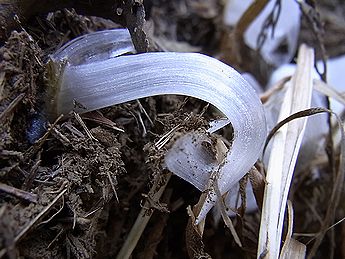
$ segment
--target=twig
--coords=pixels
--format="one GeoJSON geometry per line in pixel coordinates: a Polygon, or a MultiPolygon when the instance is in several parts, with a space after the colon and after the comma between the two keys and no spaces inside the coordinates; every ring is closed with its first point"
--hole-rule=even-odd
{"type": "MultiPolygon", "coordinates": [[[[18,243],[21,239],[22,240],[27,233],[34,228],[34,227],[50,210],[65,193],[68,190],[66,189],[54,198],[52,202],[45,207],[37,216],[26,225],[14,239],[14,245],[18,243]]],[[[0,257],[6,254],[7,250],[7,248],[3,248],[5,249],[0,250],[0,257]]]]}
{"type": "Polygon", "coordinates": [[[18,243],[28,232],[30,230],[36,225],[57,202],[65,193],[67,190],[68,189],[64,189],[61,193],[54,198],[52,202],[45,207],[32,221],[22,229],[18,235],[14,238],[15,243],[18,243]]]}
{"type": "Polygon", "coordinates": [[[1,121],[10,114],[17,105],[22,101],[25,96],[25,95],[26,94],[22,93],[18,95],[6,108],[0,115],[0,121],[1,121]]]}
{"type": "Polygon", "coordinates": [[[81,115],[82,119],[92,121],[103,125],[104,126],[120,132],[125,132],[124,130],[118,127],[117,127],[116,123],[105,117],[103,115],[100,111],[96,110],[97,111],[92,111],[81,115]]]}
{"type": "Polygon", "coordinates": [[[216,194],[218,198],[218,202],[221,214],[222,217],[225,224],[229,229],[231,233],[234,238],[234,240],[239,247],[242,247],[242,244],[238,235],[233,225],[231,220],[228,215],[226,211],[226,206],[219,190],[217,181],[215,181],[213,187],[216,194]]]}
{"type": "Polygon", "coordinates": [[[199,214],[201,208],[206,198],[207,193],[203,193],[200,198],[198,203],[194,206],[193,207],[193,211],[189,205],[187,208],[187,213],[189,217],[189,219],[186,228],[186,245],[188,254],[190,258],[198,258],[211,259],[211,256],[204,251],[205,246],[202,240],[203,231],[204,225],[205,220],[203,220],[197,225],[193,224],[196,220],[196,216],[195,215],[199,214]]]}
{"type": "MultiPolygon", "coordinates": [[[[121,249],[116,258],[119,259],[128,259],[131,255],[136,246],[154,211],[154,209],[150,206],[150,202],[147,200],[144,204],[132,228],[129,233],[125,242],[121,249]]],[[[168,182],[171,176],[171,172],[163,174],[157,174],[155,181],[148,194],[148,197],[151,198],[154,202],[158,202],[165,189],[168,182]]]]}
{"type": "Polygon", "coordinates": [[[36,194],[33,194],[29,192],[7,185],[3,183],[0,183],[0,191],[1,191],[14,196],[21,199],[31,202],[36,203],[38,198],[36,194]]]}
{"type": "MultiPolygon", "coordinates": [[[[294,233],[293,235],[296,237],[312,237],[312,239],[307,242],[306,245],[307,245],[314,240],[315,240],[315,238],[321,233],[294,233]]],[[[341,223],[345,220],[345,217],[343,217],[343,218],[339,220],[335,223],[329,227],[328,226],[327,231],[333,228],[341,223]]]]}
{"type": "Polygon", "coordinates": [[[141,116],[141,113],[138,111],[136,111],[136,113],[138,117],[139,122],[143,130],[142,137],[145,137],[147,133],[147,131],[143,120],[141,116]]]}
{"type": "MultiPolygon", "coordinates": [[[[152,228],[152,231],[146,241],[145,248],[144,247],[143,255],[140,254],[140,258],[147,259],[153,259],[157,253],[156,251],[157,247],[162,239],[163,239],[163,232],[169,218],[169,216],[170,215],[161,213],[162,214],[157,215],[158,220],[152,228]]],[[[168,188],[164,193],[162,200],[165,203],[169,203],[170,200],[173,192],[173,188],[168,188]]]]}
{"type": "Polygon", "coordinates": [[[4,86],[6,81],[5,76],[5,72],[1,72],[0,75],[0,101],[4,98],[3,94],[4,86]]]}
{"type": "Polygon", "coordinates": [[[37,173],[37,170],[41,162],[41,160],[38,160],[31,168],[29,173],[25,179],[25,180],[22,186],[22,189],[26,190],[26,191],[30,189],[33,181],[37,173]]]}
{"type": "Polygon", "coordinates": [[[84,130],[89,138],[94,141],[98,142],[98,140],[91,134],[90,130],[89,130],[84,122],[78,113],[74,112],[73,113],[73,114],[76,120],[77,120],[84,130]]]}
{"type": "MultiPolygon", "coordinates": [[[[110,184],[115,196],[117,202],[119,203],[119,200],[115,186],[115,185],[108,170],[106,170],[106,173],[108,177],[110,184]]],[[[116,181],[116,178],[115,179],[116,181]]]]}
{"type": "Polygon", "coordinates": [[[138,99],[136,100],[139,106],[140,111],[144,113],[144,114],[147,118],[149,121],[152,127],[154,124],[150,117],[145,109],[142,105],[140,101],[138,99]]]}
{"type": "Polygon", "coordinates": [[[168,132],[163,135],[155,144],[156,148],[159,150],[171,139],[173,135],[181,126],[180,124],[179,124],[174,127],[168,132]]]}

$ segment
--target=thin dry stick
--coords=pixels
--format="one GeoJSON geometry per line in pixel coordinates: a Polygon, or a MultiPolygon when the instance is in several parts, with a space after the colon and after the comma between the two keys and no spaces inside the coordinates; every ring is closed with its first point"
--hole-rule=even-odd
{"type": "Polygon", "coordinates": [[[96,111],[89,112],[87,113],[81,114],[82,119],[92,121],[100,124],[104,126],[115,130],[121,132],[125,132],[124,130],[118,127],[117,127],[116,123],[105,117],[103,115],[100,111],[96,110],[96,111]]]}
{"type": "Polygon", "coordinates": [[[108,179],[110,183],[111,187],[113,191],[117,202],[119,203],[119,200],[115,186],[115,185],[112,178],[111,177],[111,176],[108,170],[106,171],[108,179]]]}
{"type": "Polygon", "coordinates": [[[217,183],[214,184],[214,189],[218,198],[218,202],[220,206],[221,215],[223,219],[225,224],[229,229],[236,243],[239,247],[242,247],[242,244],[238,235],[233,225],[231,220],[228,215],[226,211],[226,206],[222,197],[217,183]]]}
{"type": "Polygon", "coordinates": [[[138,99],[136,100],[139,106],[140,111],[146,116],[149,121],[152,127],[154,124],[147,112],[138,99]]]}
{"type": "Polygon", "coordinates": [[[23,190],[28,191],[31,187],[34,180],[36,176],[38,168],[41,162],[41,160],[37,160],[33,166],[32,166],[28,175],[24,181],[23,186],[22,184],[22,189],[25,189],[23,190]]]}
{"type": "Polygon", "coordinates": [[[22,231],[14,238],[15,243],[19,242],[28,232],[31,229],[46,215],[46,213],[50,211],[50,210],[65,193],[67,190],[68,189],[64,189],[61,193],[56,196],[51,203],[46,206],[28,225],[22,229],[22,231]]]}
{"type": "Polygon", "coordinates": [[[0,75],[0,101],[4,98],[3,93],[5,82],[6,82],[5,77],[5,72],[1,72],[0,75]]]}
{"type": "MultiPolygon", "coordinates": [[[[300,121],[296,121],[289,123],[278,131],[274,138],[271,153],[269,160],[266,179],[267,183],[265,189],[260,229],[258,251],[258,257],[264,256],[268,258],[278,258],[280,253],[281,240],[287,197],[293,175],[294,168],[304,132],[305,129],[306,119],[300,121]]],[[[291,80],[292,82],[291,87],[287,89],[279,116],[279,121],[298,111],[310,107],[312,88],[312,82],[311,71],[314,59],[313,50],[304,45],[301,45],[299,52],[296,72],[291,80]],[[304,88],[297,87],[302,85],[304,88]]]]}
{"type": "Polygon", "coordinates": [[[31,202],[36,203],[37,201],[37,195],[20,189],[7,185],[3,183],[0,183],[0,192],[4,192],[8,194],[12,195],[18,198],[31,202]]]}
{"type": "MultiPolygon", "coordinates": [[[[14,239],[14,244],[18,243],[29,231],[35,227],[50,210],[65,193],[67,190],[68,189],[64,189],[61,193],[56,196],[51,203],[46,206],[37,216],[26,225],[14,239]]],[[[0,258],[4,255],[6,254],[7,250],[5,247],[4,249],[0,250],[0,258]]]]}
{"type": "Polygon", "coordinates": [[[189,205],[187,208],[187,213],[189,217],[188,223],[187,223],[185,235],[187,252],[189,256],[189,258],[198,258],[211,259],[210,255],[205,252],[205,246],[202,240],[203,233],[204,229],[204,225],[205,219],[201,221],[197,226],[193,223],[197,220],[195,215],[199,213],[201,209],[202,205],[206,199],[207,193],[203,193],[200,197],[199,202],[194,206],[193,207],[193,211],[189,205]]]}
{"type": "MultiPolygon", "coordinates": [[[[294,233],[295,236],[310,237],[312,237],[312,239],[307,242],[307,245],[317,238],[320,233],[294,233]]],[[[345,219],[345,217],[343,217],[343,218],[339,220],[335,223],[329,227],[328,226],[327,231],[333,228],[344,221],[345,219]]]]}
{"type": "Polygon", "coordinates": [[[89,130],[84,122],[78,113],[74,112],[73,113],[73,114],[76,119],[85,131],[88,137],[92,140],[98,142],[98,140],[91,134],[90,130],[89,130]]]}
{"type": "Polygon", "coordinates": [[[36,226],[39,226],[44,225],[48,223],[60,213],[63,209],[65,204],[64,200],[64,196],[60,196],[62,197],[62,203],[59,209],[51,216],[46,220],[41,222],[36,226]]]}
{"type": "Polygon", "coordinates": [[[344,126],[341,121],[337,114],[327,109],[321,107],[317,107],[304,110],[296,113],[290,116],[279,123],[273,128],[267,138],[267,140],[264,149],[264,153],[268,142],[277,131],[285,124],[291,120],[307,116],[309,116],[321,113],[326,113],[333,114],[337,119],[337,120],[341,134],[341,148],[340,163],[337,175],[335,180],[329,205],[327,210],[325,219],[323,222],[322,227],[320,231],[315,238],[316,240],[307,258],[313,258],[327,231],[332,228],[327,226],[329,226],[334,218],[335,212],[338,206],[344,184],[345,172],[345,137],[344,126]]]}
{"type": "MultiPolygon", "coordinates": [[[[327,83],[327,59],[326,50],[324,44],[324,28],[323,24],[320,19],[320,15],[317,11],[315,7],[307,3],[299,1],[301,11],[306,18],[309,24],[316,39],[319,48],[321,53],[321,58],[323,66],[323,72],[320,72],[316,64],[314,65],[315,69],[320,76],[323,81],[327,83]]],[[[327,122],[329,126],[329,130],[327,138],[327,143],[326,150],[332,175],[336,181],[338,176],[336,172],[335,158],[334,149],[333,134],[333,130],[331,120],[331,114],[328,114],[327,122]]],[[[318,240],[314,244],[308,257],[309,258],[313,258],[322,240],[318,240]]],[[[333,247],[335,238],[334,233],[335,232],[331,232],[331,241],[333,244],[329,247],[333,247]]],[[[330,109],[330,102],[329,97],[326,97],[326,105],[327,109],[330,109]]],[[[333,258],[334,249],[330,249],[330,258],[333,258]]],[[[322,233],[325,230],[321,230],[322,233]]],[[[324,228],[325,226],[321,227],[324,228]]],[[[332,195],[333,198],[333,192],[332,195]]]]}
{"type": "Polygon", "coordinates": [[[158,174],[153,185],[148,194],[148,199],[151,199],[151,203],[149,200],[146,200],[132,228],[129,233],[125,242],[121,249],[116,258],[119,259],[128,259],[131,255],[136,246],[152,215],[154,211],[152,206],[152,202],[157,203],[164,191],[171,176],[171,172],[164,174],[158,174]]]}
{"type": "Polygon", "coordinates": [[[235,30],[236,38],[240,40],[240,42],[243,42],[243,35],[251,23],[252,23],[265,7],[269,1],[267,0],[257,0],[259,1],[254,1],[241,17],[237,24],[236,25],[235,30]]]}
{"type": "Polygon", "coordinates": [[[306,254],[306,246],[298,241],[292,238],[293,230],[293,219],[294,221],[293,213],[293,209],[292,204],[290,200],[288,200],[287,204],[288,220],[288,224],[286,238],[280,254],[280,259],[287,259],[291,258],[298,259],[304,259],[306,254]]]}
{"type": "MultiPolygon", "coordinates": [[[[160,214],[157,221],[154,226],[152,231],[146,241],[144,252],[142,256],[143,259],[153,259],[157,253],[156,250],[162,239],[163,235],[164,228],[166,227],[169,216],[168,214],[160,214]]],[[[164,193],[162,200],[165,203],[169,203],[170,200],[173,193],[173,189],[172,188],[168,188],[164,193]]]]}
{"type": "Polygon", "coordinates": [[[6,108],[0,115],[0,121],[2,120],[9,115],[10,115],[13,110],[20,102],[21,101],[22,101],[25,95],[24,93],[20,94],[6,107],[6,108]]]}
{"type": "Polygon", "coordinates": [[[328,97],[330,97],[337,101],[343,105],[345,105],[345,96],[344,96],[333,87],[323,81],[315,79],[313,81],[313,85],[314,89],[328,97]]]}

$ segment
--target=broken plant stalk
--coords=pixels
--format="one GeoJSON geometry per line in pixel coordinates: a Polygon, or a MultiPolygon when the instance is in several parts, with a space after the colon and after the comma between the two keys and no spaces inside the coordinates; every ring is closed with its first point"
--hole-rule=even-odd
{"type": "MultiPolygon", "coordinates": [[[[258,252],[257,257],[259,258],[263,255],[267,258],[274,259],[279,258],[282,235],[286,204],[294,169],[304,133],[307,120],[308,119],[304,118],[297,121],[289,122],[277,131],[273,138],[271,154],[269,159],[266,180],[266,184],[264,196],[259,236],[258,252]]],[[[287,89],[280,112],[279,119],[280,121],[292,114],[305,109],[310,108],[312,92],[312,69],[314,62],[314,54],[313,50],[305,45],[300,46],[298,58],[297,69],[291,80],[291,86],[287,89]]]]}
{"type": "Polygon", "coordinates": [[[159,208],[159,201],[168,183],[172,173],[164,173],[162,174],[157,174],[154,183],[149,192],[147,196],[147,199],[144,204],[134,224],[126,238],[125,242],[122,247],[116,258],[119,259],[126,259],[130,257],[140,238],[145,228],[153,213],[155,208],[159,208]]]}

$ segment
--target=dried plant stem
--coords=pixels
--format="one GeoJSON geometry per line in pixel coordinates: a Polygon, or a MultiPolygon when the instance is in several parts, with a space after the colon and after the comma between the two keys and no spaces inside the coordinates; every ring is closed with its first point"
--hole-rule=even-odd
{"type": "Polygon", "coordinates": [[[15,243],[19,242],[26,234],[29,230],[33,228],[50,210],[59,200],[64,194],[67,190],[68,189],[65,189],[59,193],[53,200],[50,204],[49,204],[23,229],[22,230],[16,237],[15,240],[14,238],[15,243]]]}
{"type": "Polygon", "coordinates": [[[76,120],[77,120],[84,130],[89,138],[90,139],[93,141],[97,142],[99,141],[95,138],[87,127],[86,125],[78,113],[73,112],[73,114],[76,120]]]}
{"type": "Polygon", "coordinates": [[[15,107],[22,101],[25,96],[25,95],[26,94],[22,93],[18,95],[6,108],[0,115],[0,121],[1,121],[6,117],[11,114],[15,107]]]}
{"type": "MultiPolygon", "coordinates": [[[[273,139],[271,154],[269,160],[266,179],[266,183],[259,236],[258,257],[264,256],[271,259],[279,258],[286,203],[297,157],[305,129],[306,119],[300,119],[302,120],[289,122],[277,131],[273,139]]],[[[312,90],[312,80],[311,71],[314,61],[314,55],[313,50],[304,45],[301,45],[298,57],[297,69],[291,80],[291,86],[287,90],[280,113],[280,121],[295,113],[310,107],[312,90]]]]}
{"type": "Polygon", "coordinates": [[[193,224],[196,220],[196,215],[198,215],[202,207],[203,203],[206,199],[207,194],[203,193],[200,197],[198,202],[192,209],[189,205],[187,208],[187,213],[189,217],[188,223],[187,223],[185,236],[186,238],[186,244],[187,252],[190,258],[200,258],[211,259],[210,255],[205,251],[205,246],[202,240],[203,233],[204,229],[205,219],[204,219],[197,225],[193,224]]]}
{"type": "Polygon", "coordinates": [[[283,245],[280,256],[280,259],[287,259],[292,258],[297,259],[301,259],[305,258],[306,252],[306,246],[298,241],[292,238],[293,230],[293,219],[294,221],[293,213],[293,209],[292,204],[290,200],[288,200],[287,204],[288,220],[288,224],[286,238],[283,245]]]}
{"type": "Polygon", "coordinates": [[[265,61],[261,56],[260,53],[252,49],[246,45],[244,38],[244,34],[249,27],[257,17],[264,9],[269,2],[268,0],[257,0],[252,3],[243,14],[232,32],[228,34],[226,33],[222,40],[222,44],[221,48],[224,49],[221,59],[227,61],[225,62],[231,64],[237,69],[241,69],[239,70],[249,72],[254,75],[256,78],[262,85],[266,84],[270,73],[272,72],[273,66],[265,61]]]}
{"type": "Polygon", "coordinates": [[[238,53],[236,57],[241,65],[242,62],[242,57],[243,57],[242,53],[247,50],[245,47],[246,45],[244,41],[244,34],[247,29],[250,25],[256,18],[261,12],[269,2],[268,0],[260,0],[258,1],[254,1],[245,12],[241,17],[236,26],[234,30],[235,39],[237,39],[232,43],[236,45],[235,46],[234,51],[238,53]]]}
{"type": "Polygon", "coordinates": [[[231,220],[226,211],[226,206],[222,197],[217,183],[215,183],[214,186],[215,191],[217,196],[218,196],[218,202],[220,209],[221,215],[226,226],[227,226],[231,233],[234,239],[234,240],[239,247],[242,247],[242,244],[238,235],[233,225],[231,220]]]}
{"type": "Polygon", "coordinates": [[[148,199],[144,204],[132,228],[129,233],[125,242],[121,249],[116,258],[119,259],[126,259],[130,257],[137,244],[151,217],[154,211],[154,204],[159,204],[159,200],[163,193],[171,176],[171,172],[157,175],[155,181],[153,185],[148,194],[148,199]]]}
{"type": "MultiPolygon", "coordinates": [[[[140,258],[147,259],[151,259],[156,258],[157,252],[156,250],[162,239],[164,235],[164,230],[167,224],[170,215],[168,214],[160,214],[156,219],[152,228],[152,231],[150,231],[150,235],[147,238],[144,251],[140,254],[140,258]]],[[[160,199],[165,203],[169,203],[173,193],[173,188],[167,188],[164,193],[162,198],[160,199]]]]}
{"type": "Polygon", "coordinates": [[[17,197],[18,198],[31,202],[36,203],[37,201],[37,195],[14,187],[7,185],[3,183],[0,183],[0,191],[3,192],[4,192],[17,197]]]}
{"type": "Polygon", "coordinates": [[[249,26],[256,18],[261,12],[269,2],[268,0],[261,0],[257,1],[254,1],[245,12],[241,17],[239,21],[236,25],[235,32],[238,38],[242,43],[243,41],[243,35],[249,26]]]}
{"type": "MultiPolygon", "coordinates": [[[[329,205],[326,214],[325,219],[322,226],[319,234],[316,239],[310,252],[307,258],[309,259],[314,257],[326,233],[329,229],[328,227],[333,222],[335,217],[335,213],[339,203],[341,195],[343,191],[345,175],[344,169],[345,143],[344,129],[343,125],[340,125],[341,132],[342,138],[341,143],[341,147],[340,164],[334,182],[329,205]]],[[[340,119],[338,119],[338,123],[341,123],[340,119]]]]}
{"type": "MultiPolygon", "coordinates": [[[[55,205],[65,193],[68,190],[66,189],[65,189],[59,193],[53,200],[53,201],[48,204],[37,216],[26,225],[14,239],[14,244],[18,243],[26,234],[36,226],[38,225],[38,224],[43,218],[55,205]]],[[[0,250],[0,258],[7,253],[7,248],[3,248],[5,249],[0,250]]]]}

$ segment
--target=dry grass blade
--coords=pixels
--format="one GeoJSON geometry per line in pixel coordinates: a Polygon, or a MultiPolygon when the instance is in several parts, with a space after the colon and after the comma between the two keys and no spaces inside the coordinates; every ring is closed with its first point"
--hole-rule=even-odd
{"type": "Polygon", "coordinates": [[[331,111],[327,109],[320,107],[315,107],[308,109],[297,112],[289,116],[283,120],[278,123],[270,132],[268,135],[264,146],[263,153],[265,153],[267,146],[270,141],[280,128],[289,122],[298,118],[301,118],[310,116],[315,115],[321,113],[328,112],[326,113],[331,113],[331,111]]]}
{"type": "Polygon", "coordinates": [[[115,197],[116,200],[119,204],[119,200],[115,186],[116,185],[113,180],[109,172],[110,171],[105,172],[107,173],[107,176],[109,181],[115,197]]]}
{"type": "Polygon", "coordinates": [[[148,195],[147,194],[148,199],[143,206],[137,218],[126,239],[126,240],[116,258],[119,259],[125,259],[130,258],[132,253],[135,248],[149,221],[154,211],[154,203],[157,203],[159,206],[159,200],[163,193],[171,177],[171,173],[162,173],[157,175],[154,183],[148,195]]]}
{"type": "Polygon", "coordinates": [[[244,34],[246,30],[250,25],[262,11],[268,3],[270,1],[266,0],[259,0],[253,2],[241,17],[236,26],[234,30],[234,36],[236,40],[232,42],[235,46],[233,55],[236,57],[238,63],[242,63],[243,62],[242,57],[242,53],[248,50],[243,46],[247,46],[244,42],[244,34]]]}
{"type": "Polygon", "coordinates": [[[303,244],[293,239],[292,240],[293,228],[293,210],[291,201],[288,201],[288,230],[284,244],[281,252],[280,259],[288,259],[290,258],[301,259],[305,258],[306,252],[306,246],[303,244]]]}
{"type": "Polygon", "coordinates": [[[105,117],[104,117],[102,113],[98,111],[93,111],[91,112],[85,113],[81,115],[82,119],[92,121],[100,124],[104,126],[115,130],[121,132],[125,132],[124,130],[116,126],[116,123],[105,117]]]}
{"type": "Polygon", "coordinates": [[[218,198],[218,202],[221,214],[221,215],[226,226],[227,226],[231,233],[234,239],[234,240],[239,247],[242,247],[242,244],[238,235],[233,225],[231,220],[226,211],[226,206],[222,197],[217,183],[215,183],[213,187],[218,198]]]}
{"type": "Polygon", "coordinates": [[[337,120],[341,134],[340,151],[340,158],[339,167],[336,175],[334,180],[334,184],[331,195],[329,204],[324,221],[319,234],[317,237],[315,242],[307,258],[313,258],[324,237],[330,226],[334,220],[335,216],[335,212],[338,206],[340,199],[341,195],[344,191],[343,186],[344,188],[345,172],[345,137],[344,126],[340,118],[335,113],[331,113],[337,118],[337,120]]]}
{"type": "Polygon", "coordinates": [[[198,204],[193,207],[193,211],[188,205],[187,210],[187,212],[189,216],[189,219],[186,228],[186,245],[188,254],[190,258],[200,258],[211,259],[211,256],[205,252],[205,248],[204,244],[202,240],[204,224],[204,221],[196,226],[193,222],[195,222],[196,218],[196,213],[200,213],[199,212],[205,199],[205,195],[202,195],[199,200],[198,204]]]}
{"type": "Polygon", "coordinates": [[[256,1],[251,4],[250,6],[241,17],[239,21],[236,25],[235,32],[240,42],[243,42],[243,35],[246,30],[249,26],[256,18],[262,11],[268,3],[270,1],[264,0],[259,0],[261,1],[256,1]]]}
{"type": "Polygon", "coordinates": [[[272,95],[276,94],[279,91],[284,88],[284,85],[291,79],[291,75],[280,80],[276,83],[269,89],[260,95],[260,99],[262,103],[266,103],[272,95]]]}
{"type": "Polygon", "coordinates": [[[262,211],[263,198],[264,194],[265,181],[265,177],[264,174],[259,171],[254,165],[251,170],[250,170],[248,174],[250,182],[252,186],[254,195],[258,206],[260,211],[262,211]]]}
{"type": "MultiPolygon", "coordinates": [[[[280,251],[282,232],[286,203],[294,168],[306,125],[306,118],[290,122],[279,129],[273,138],[272,149],[268,165],[262,213],[259,236],[258,257],[263,256],[266,258],[278,258],[280,251]]],[[[312,92],[312,70],[314,62],[314,51],[305,45],[301,45],[299,51],[297,67],[296,71],[291,80],[291,86],[287,89],[280,112],[279,119],[280,121],[292,114],[310,107],[312,92]]]]}
{"type": "Polygon", "coordinates": [[[314,89],[323,94],[329,97],[330,97],[344,105],[345,105],[345,97],[335,89],[331,86],[320,80],[318,80],[314,79],[313,84],[314,82],[314,89]]]}

